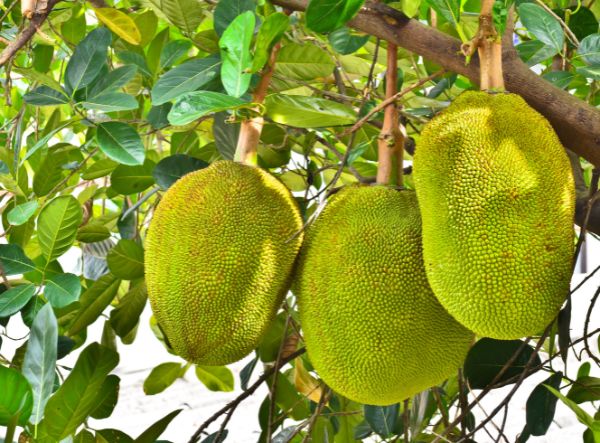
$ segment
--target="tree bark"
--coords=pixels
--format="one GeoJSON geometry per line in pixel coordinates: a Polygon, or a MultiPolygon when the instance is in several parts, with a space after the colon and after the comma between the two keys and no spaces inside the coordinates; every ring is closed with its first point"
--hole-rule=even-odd
{"type": "MultiPolygon", "coordinates": [[[[549,120],[565,147],[569,148],[595,165],[600,167],[600,111],[565,91],[557,88],[531,71],[527,65],[520,60],[510,41],[505,41],[503,45],[503,56],[504,78],[506,89],[522,96],[529,104],[549,120]]],[[[475,55],[469,65],[465,65],[464,57],[461,53],[459,40],[407,17],[402,13],[383,4],[368,2],[348,25],[356,29],[388,41],[415,53],[449,70],[465,76],[475,83],[479,84],[479,58],[475,55]]],[[[271,0],[276,4],[292,10],[305,10],[308,0],[271,0]]]]}

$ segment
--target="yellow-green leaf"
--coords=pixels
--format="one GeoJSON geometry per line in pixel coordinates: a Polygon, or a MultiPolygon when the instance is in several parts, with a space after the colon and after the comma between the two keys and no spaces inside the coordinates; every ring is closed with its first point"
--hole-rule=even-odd
{"type": "Polygon", "coordinates": [[[112,8],[97,8],[95,11],[97,18],[122,39],[129,43],[136,45],[140,44],[142,40],[141,34],[135,22],[127,15],[122,11],[112,8]]]}

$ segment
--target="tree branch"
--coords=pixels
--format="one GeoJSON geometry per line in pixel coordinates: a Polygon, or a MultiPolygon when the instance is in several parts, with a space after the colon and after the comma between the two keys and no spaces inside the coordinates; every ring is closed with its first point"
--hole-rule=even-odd
{"type": "MultiPolygon", "coordinates": [[[[505,39],[503,50],[504,81],[507,90],[521,95],[529,104],[549,120],[565,147],[569,148],[595,165],[600,166],[600,111],[573,96],[567,92],[556,87],[534,73],[519,58],[509,39],[505,39]]],[[[475,55],[467,67],[460,50],[461,41],[410,18],[402,13],[383,4],[375,3],[367,3],[352,21],[348,22],[349,26],[393,43],[436,63],[448,70],[466,76],[478,85],[479,79],[479,60],[475,55]]],[[[308,0],[272,0],[273,3],[293,10],[305,10],[308,0]]]]}
{"type": "Polygon", "coordinates": [[[0,66],[5,65],[22,47],[26,45],[35,34],[39,28],[47,18],[53,7],[61,0],[49,0],[45,10],[36,12],[32,16],[29,25],[22,30],[13,41],[8,44],[0,54],[0,66]]]}

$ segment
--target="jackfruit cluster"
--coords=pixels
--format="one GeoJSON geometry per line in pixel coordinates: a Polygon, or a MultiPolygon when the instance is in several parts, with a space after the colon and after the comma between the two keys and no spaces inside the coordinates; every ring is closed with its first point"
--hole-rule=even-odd
{"type": "Polygon", "coordinates": [[[243,358],[255,348],[270,324],[289,286],[292,269],[303,235],[294,235],[302,228],[302,220],[297,206],[289,190],[274,177],[261,169],[228,161],[218,161],[206,168],[186,175],[177,181],[164,195],[154,214],[147,236],[145,262],[149,300],[158,323],[175,352],[190,362],[207,365],[225,365],[243,358]]]}
{"type": "Polygon", "coordinates": [[[296,296],[305,343],[310,360],[319,375],[332,389],[353,400],[366,404],[386,405],[398,402],[445,380],[461,366],[474,335],[453,319],[436,300],[427,282],[421,251],[421,222],[415,193],[408,191],[399,191],[382,186],[368,187],[347,187],[334,195],[316,221],[308,228],[300,254],[293,289],[296,296]]]}
{"type": "Polygon", "coordinates": [[[533,109],[518,95],[466,91],[424,128],[414,158],[414,181],[423,220],[423,251],[428,280],[437,298],[453,317],[479,335],[500,339],[512,339],[539,333],[555,318],[568,293],[574,249],[574,184],[568,157],[548,121],[533,109]]]}

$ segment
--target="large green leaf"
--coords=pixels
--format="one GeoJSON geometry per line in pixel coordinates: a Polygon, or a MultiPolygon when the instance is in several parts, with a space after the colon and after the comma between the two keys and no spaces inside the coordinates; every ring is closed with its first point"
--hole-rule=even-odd
{"type": "Polygon", "coordinates": [[[224,32],[219,41],[222,62],[221,69],[221,80],[225,89],[229,95],[236,97],[242,96],[248,89],[252,75],[250,72],[252,65],[252,57],[250,51],[250,46],[255,25],[255,16],[253,12],[247,11],[238,16],[232,21],[224,32]]]}
{"type": "Polygon", "coordinates": [[[11,225],[16,226],[21,225],[27,222],[33,215],[37,211],[39,204],[36,199],[28,202],[20,204],[11,209],[10,210],[7,215],[7,220],[11,225]]]}
{"type": "Polygon", "coordinates": [[[257,72],[266,64],[270,56],[272,47],[282,38],[289,25],[289,18],[287,15],[280,12],[275,12],[267,17],[260,27],[256,40],[255,46],[254,57],[252,67],[252,72],[257,72]]]}
{"type": "Polygon", "coordinates": [[[80,204],[74,197],[69,195],[65,196],[60,196],[50,201],[41,211],[38,217],[38,239],[41,250],[48,263],[65,253],[71,246],[75,239],[78,227],[82,221],[83,213],[80,204]]]}
{"type": "Polygon", "coordinates": [[[313,80],[319,77],[325,77],[332,74],[335,64],[329,55],[322,49],[318,46],[310,44],[301,45],[296,43],[291,43],[281,48],[277,57],[276,68],[276,72],[291,79],[304,80],[313,80]]]}
{"type": "Polygon", "coordinates": [[[92,109],[105,112],[111,112],[135,109],[139,107],[137,100],[131,95],[119,92],[106,92],[93,97],[89,97],[83,102],[80,104],[87,109],[92,109]]]}
{"type": "Polygon", "coordinates": [[[558,389],[562,379],[562,373],[559,372],[552,375],[543,382],[536,386],[530,395],[526,403],[526,421],[527,431],[534,436],[540,436],[545,435],[553,420],[558,398],[551,393],[546,387],[546,385],[552,386],[553,388],[558,389]]]}
{"type": "Polygon", "coordinates": [[[144,191],[146,189],[154,184],[154,179],[152,175],[152,172],[155,166],[154,162],[146,159],[143,164],[134,166],[120,165],[115,168],[111,175],[111,187],[117,192],[124,195],[128,195],[144,191]]]}
{"type": "Polygon", "coordinates": [[[125,296],[121,298],[117,307],[110,312],[110,322],[112,327],[119,337],[126,337],[136,326],[146,304],[147,298],[146,284],[142,282],[131,288],[125,296]]]}
{"type": "Polygon", "coordinates": [[[97,400],[97,405],[90,414],[90,416],[96,419],[101,419],[108,418],[112,413],[117,404],[120,387],[120,378],[113,374],[107,376],[100,390],[97,400]]]}
{"type": "Polygon", "coordinates": [[[105,76],[101,77],[92,87],[88,95],[90,97],[94,97],[102,94],[106,92],[116,92],[118,89],[123,87],[133,79],[137,71],[137,66],[129,64],[131,65],[122,66],[111,71],[105,76]]]}
{"type": "Polygon", "coordinates": [[[542,7],[534,3],[522,3],[518,8],[520,19],[530,33],[534,35],[539,40],[552,47],[558,52],[562,51],[565,39],[563,30],[558,20],[542,7]]]}
{"type": "Polygon", "coordinates": [[[266,115],[274,121],[278,123],[301,128],[311,128],[332,126],[347,125],[354,123],[356,120],[356,114],[352,109],[339,103],[324,99],[312,97],[276,94],[267,97],[265,101],[266,109],[266,115]]]}
{"type": "Polygon", "coordinates": [[[101,150],[111,159],[125,165],[139,165],[143,163],[145,158],[145,150],[141,138],[136,130],[131,126],[124,122],[108,122],[99,124],[97,130],[97,139],[101,150]]]}
{"type": "Polygon", "coordinates": [[[217,5],[214,11],[214,28],[217,34],[221,36],[225,30],[234,19],[243,13],[249,11],[254,11],[256,7],[255,0],[220,0],[217,5]]]}
{"type": "Polygon", "coordinates": [[[561,394],[560,391],[551,386],[547,385],[545,386],[550,392],[556,396],[567,406],[574,412],[579,422],[591,429],[597,442],[599,442],[600,436],[600,421],[594,420],[594,418],[584,410],[580,407],[573,401],[561,394]]]}
{"type": "Polygon", "coordinates": [[[450,23],[455,26],[460,22],[461,6],[461,0],[426,0],[436,12],[441,15],[444,19],[450,23]]]}
{"type": "Polygon", "coordinates": [[[176,181],[183,176],[194,171],[207,167],[209,165],[205,161],[183,154],[176,154],[165,158],[160,161],[153,170],[152,174],[157,184],[164,190],[168,189],[176,181]]]}
{"type": "Polygon", "coordinates": [[[354,16],[363,5],[364,0],[311,0],[305,12],[307,26],[314,31],[324,33],[332,31],[342,26],[354,16]]]}
{"type": "Polygon", "coordinates": [[[64,273],[50,276],[45,283],[46,284],[44,294],[52,306],[56,308],[62,308],[78,300],[81,293],[81,285],[79,277],[70,273],[64,273]]]}
{"type": "Polygon", "coordinates": [[[159,105],[182,95],[200,88],[212,80],[219,74],[221,67],[221,62],[219,56],[214,55],[206,58],[192,60],[184,63],[167,72],[157,81],[152,90],[152,104],[159,105]]]}
{"type": "Polygon", "coordinates": [[[207,91],[195,91],[180,97],[173,106],[168,115],[169,122],[174,125],[184,125],[208,114],[227,110],[238,109],[250,105],[241,99],[217,92],[207,91]]]}
{"type": "Polygon", "coordinates": [[[79,333],[89,325],[96,321],[105,308],[109,305],[116,295],[121,281],[111,274],[108,274],[103,276],[95,282],[82,295],[80,301],[80,307],[70,324],[68,330],[68,335],[73,336],[79,333]]]}
{"type": "Polygon", "coordinates": [[[139,437],[135,439],[134,443],[155,443],[160,436],[166,429],[171,422],[183,409],[179,409],[171,412],[162,418],[152,425],[142,433],[139,437]]]}
{"type": "Polygon", "coordinates": [[[29,302],[36,292],[36,287],[32,284],[26,284],[13,287],[3,292],[0,297],[0,318],[10,316],[19,311],[29,302]]]}
{"type": "Polygon", "coordinates": [[[91,31],[77,46],[67,65],[65,72],[65,78],[69,87],[72,91],[76,91],[90,84],[96,79],[105,63],[107,58],[107,49],[111,42],[112,36],[109,30],[103,27],[99,27],[91,31]]]}
{"type": "Polygon", "coordinates": [[[107,261],[110,271],[119,278],[127,280],[133,280],[144,276],[144,251],[142,247],[139,243],[132,240],[121,239],[115,247],[110,250],[107,256],[107,261]]]}
{"type": "Polygon", "coordinates": [[[37,425],[42,419],[45,406],[52,393],[54,385],[57,354],[58,332],[57,320],[50,304],[45,304],[36,315],[32,325],[23,364],[22,372],[31,385],[33,394],[33,407],[30,422],[37,425]]]}
{"type": "Polygon", "coordinates": [[[398,418],[399,410],[399,404],[395,404],[388,406],[378,406],[364,405],[364,415],[367,422],[376,433],[385,438],[392,435],[398,418]]]}
{"type": "Polygon", "coordinates": [[[600,34],[596,33],[588,36],[583,39],[580,43],[578,50],[578,56],[582,57],[586,63],[592,66],[596,67],[600,66],[600,34]]]}
{"type": "Polygon", "coordinates": [[[0,263],[2,264],[3,270],[6,276],[21,274],[35,270],[35,265],[25,254],[21,247],[15,244],[0,244],[0,263]]]}
{"type": "MultiPolygon", "coordinates": [[[[534,350],[531,346],[525,344],[519,340],[497,340],[489,338],[482,338],[470,349],[464,364],[464,369],[465,375],[472,389],[483,389],[489,386],[493,380],[513,356],[518,353],[516,357],[496,383],[497,384],[519,375],[523,372],[525,366],[533,354],[534,350]]],[[[539,365],[542,362],[537,354],[533,359],[533,366],[539,365]]]]}
{"type": "Polygon", "coordinates": [[[567,398],[568,398],[578,404],[583,402],[600,400],[600,378],[589,376],[578,377],[567,394],[567,398]]]}
{"type": "Polygon", "coordinates": [[[164,391],[164,390],[170,386],[179,378],[183,376],[185,372],[185,368],[182,364],[174,362],[167,362],[159,365],[152,369],[149,375],[145,380],[143,386],[144,393],[147,395],[154,395],[164,391]]]}
{"type": "Polygon", "coordinates": [[[0,366],[0,391],[3,395],[0,395],[0,426],[6,426],[14,420],[14,417],[18,416],[18,423],[25,426],[30,416],[33,405],[33,396],[31,387],[25,377],[20,373],[14,369],[0,366]]]}
{"type": "Polygon", "coordinates": [[[154,13],[180,29],[185,35],[192,35],[204,17],[202,9],[202,2],[195,0],[142,0],[142,4],[152,9],[154,13]]]}
{"type": "Polygon", "coordinates": [[[210,366],[196,365],[195,371],[198,378],[210,391],[220,391],[229,392],[234,390],[234,378],[232,372],[225,366],[210,366]]]}
{"type": "Polygon", "coordinates": [[[82,351],[73,369],[63,384],[47,403],[43,422],[45,430],[49,436],[61,440],[72,433],[82,424],[97,405],[97,399],[106,376],[117,366],[119,359],[118,353],[94,342],[82,351]]]}
{"type": "Polygon", "coordinates": [[[56,90],[44,85],[38,87],[24,95],[23,98],[28,104],[39,106],[56,105],[65,104],[69,102],[68,97],[61,91],[56,90]]]}

